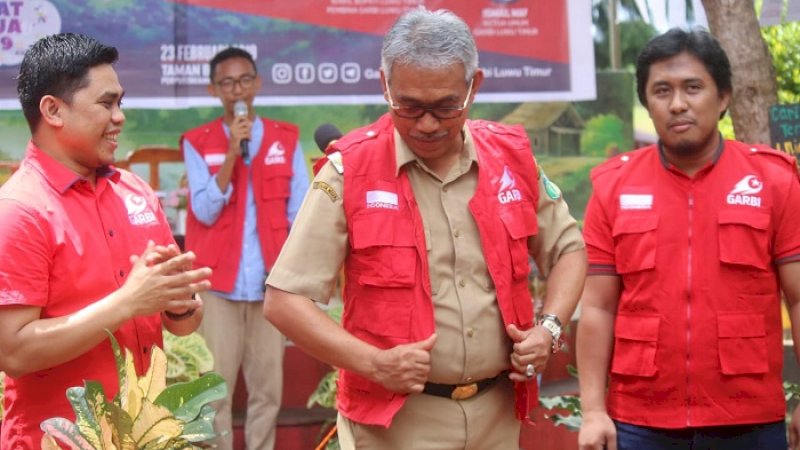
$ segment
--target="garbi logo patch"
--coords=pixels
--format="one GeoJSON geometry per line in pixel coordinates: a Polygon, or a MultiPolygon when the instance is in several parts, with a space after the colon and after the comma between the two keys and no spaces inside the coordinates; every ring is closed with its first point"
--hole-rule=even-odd
{"type": "Polygon", "coordinates": [[[157,220],[153,211],[149,209],[146,201],[144,197],[131,193],[126,196],[124,200],[130,222],[134,225],[144,225],[156,222],[157,220]]]}
{"type": "Polygon", "coordinates": [[[512,202],[517,202],[522,200],[521,193],[516,187],[516,181],[514,176],[507,165],[505,166],[503,174],[500,180],[500,185],[497,196],[500,203],[505,204],[512,202]]]}
{"type": "Polygon", "coordinates": [[[285,150],[281,143],[276,141],[272,144],[268,150],[267,154],[264,161],[265,165],[285,164],[286,161],[285,156],[285,150]]]}
{"type": "Polygon", "coordinates": [[[726,198],[728,204],[735,205],[742,205],[756,207],[761,207],[761,197],[756,195],[762,191],[763,187],[763,182],[755,175],[747,175],[735,185],[726,198]]]}

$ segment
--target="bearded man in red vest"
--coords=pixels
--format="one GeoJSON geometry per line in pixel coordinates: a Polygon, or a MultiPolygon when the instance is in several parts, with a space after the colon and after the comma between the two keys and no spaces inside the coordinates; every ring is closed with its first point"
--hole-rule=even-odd
{"type": "Polygon", "coordinates": [[[585,256],[579,230],[558,190],[537,167],[524,129],[481,120],[467,120],[468,111],[485,77],[478,67],[478,52],[468,26],[450,11],[417,8],[400,17],[383,40],[381,79],[390,111],[376,122],[340,138],[317,176],[269,280],[264,315],[305,351],[340,369],[337,400],[339,440],[343,448],[519,449],[520,422],[538,402],[535,374],[543,370],[552,352],[558,349],[562,324],[571,318],[584,282],[585,256]],[[328,318],[313,302],[326,302],[341,265],[345,270],[344,310],[341,327],[328,318]],[[548,278],[543,315],[536,321],[528,287],[529,255],[548,278]]]}
{"type": "MultiPolygon", "coordinates": [[[[251,450],[272,449],[275,441],[276,421],[281,402],[284,338],[261,314],[265,279],[279,252],[308,186],[308,175],[296,125],[258,117],[253,107],[253,99],[262,86],[255,62],[249,53],[239,48],[228,48],[215,55],[210,62],[209,93],[220,99],[224,110],[222,117],[186,132],[181,139],[181,146],[184,153],[190,191],[189,214],[187,219],[185,244],[197,254],[198,262],[213,268],[212,290],[204,295],[206,315],[200,330],[214,355],[214,369],[228,381],[228,396],[217,405],[216,431],[231,431],[231,399],[241,367],[248,390],[248,403],[245,427],[246,447],[251,450]]],[[[223,449],[232,449],[232,432],[215,443],[223,449]]]]}
{"type": "MultiPolygon", "coordinates": [[[[610,159],[592,171],[593,193],[586,210],[584,231],[590,263],[577,338],[583,420],[579,441],[581,450],[654,450],[667,449],[782,450],[787,448],[782,369],[783,358],[780,289],[785,293],[796,343],[800,337],[800,232],[800,183],[794,158],[770,148],[723,139],[717,124],[727,111],[733,90],[730,63],[722,47],[709,32],[673,29],[651,40],[639,55],[636,72],[638,97],[649,113],[659,137],[658,143],[610,159]]],[[[790,426],[791,448],[797,450],[800,412],[795,411],[790,426]]]]}

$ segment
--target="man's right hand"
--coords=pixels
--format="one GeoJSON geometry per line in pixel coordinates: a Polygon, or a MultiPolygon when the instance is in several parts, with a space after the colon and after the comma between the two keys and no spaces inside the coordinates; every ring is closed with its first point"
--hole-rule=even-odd
{"type": "Polygon", "coordinates": [[[384,350],[379,350],[374,354],[372,364],[374,368],[371,378],[376,382],[380,384],[390,391],[405,394],[414,394],[421,393],[428,378],[431,364],[430,352],[436,342],[436,334],[432,334],[427,339],[409,344],[405,344],[384,350]]]}
{"type": "Polygon", "coordinates": [[[617,450],[617,437],[616,428],[613,422],[606,412],[597,411],[584,413],[581,427],[579,433],[578,441],[580,450],[617,450]]]}
{"type": "Polygon", "coordinates": [[[211,287],[208,278],[212,272],[210,268],[190,269],[196,256],[192,252],[173,254],[166,253],[150,241],[142,255],[132,257],[133,266],[127,279],[119,291],[118,302],[130,318],[155,314],[167,310],[184,310],[200,307],[201,301],[192,298],[193,294],[206,291],[211,287]]]}
{"type": "Polygon", "coordinates": [[[244,139],[251,139],[251,132],[253,124],[248,117],[243,115],[241,116],[234,117],[230,127],[230,132],[228,156],[235,158],[239,156],[241,152],[241,141],[244,139]]]}

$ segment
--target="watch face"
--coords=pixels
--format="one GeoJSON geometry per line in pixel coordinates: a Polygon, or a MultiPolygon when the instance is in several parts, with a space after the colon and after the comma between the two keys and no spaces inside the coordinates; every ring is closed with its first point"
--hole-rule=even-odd
{"type": "Polygon", "coordinates": [[[560,336],[561,332],[561,328],[557,324],[550,320],[545,320],[540,324],[544,327],[552,334],[553,334],[556,339],[560,336]]]}

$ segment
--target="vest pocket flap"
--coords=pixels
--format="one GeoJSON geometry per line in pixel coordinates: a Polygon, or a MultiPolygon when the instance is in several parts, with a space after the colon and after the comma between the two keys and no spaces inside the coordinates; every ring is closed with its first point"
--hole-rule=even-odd
{"type": "Polygon", "coordinates": [[[620,375],[644,377],[652,377],[658,373],[658,368],[656,364],[656,357],[658,349],[658,337],[661,318],[655,315],[618,315],[615,324],[615,340],[611,368],[612,373],[620,375]]]}
{"type": "Polygon", "coordinates": [[[290,178],[293,174],[293,169],[291,164],[277,164],[275,165],[271,165],[269,168],[264,170],[262,175],[264,179],[277,178],[290,178]]]}
{"type": "Polygon", "coordinates": [[[743,313],[720,313],[717,318],[718,326],[718,344],[720,371],[725,375],[742,375],[767,373],[768,369],[767,343],[766,328],[763,314],[757,313],[743,313]]]}
{"type": "Polygon", "coordinates": [[[639,215],[618,215],[614,223],[612,234],[615,237],[625,234],[632,234],[643,233],[654,230],[657,228],[659,216],[655,214],[639,215]]]}
{"type": "Polygon", "coordinates": [[[617,316],[615,324],[615,334],[616,338],[638,341],[648,342],[657,341],[659,332],[660,316],[632,315],[621,314],[617,316]]]}
{"type": "Polygon", "coordinates": [[[353,219],[351,240],[352,249],[358,250],[378,246],[409,247],[415,247],[413,227],[409,224],[407,227],[402,225],[403,221],[393,212],[380,212],[370,214],[362,215],[353,219]]]}
{"type": "Polygon", "coordinates": [[[769,267],[771,260],[770,256],[769,227],[771,217],[769,213],[758,211],[751,211],[721,210],[718,215],[719,228],[718,232],[720,261],[730,264],[753,267],[764,271],[769,267]]]}
{"type": "Polygon", "coordinates": [[[615,262],[617,274],[625,274],[654,269],[656,264],[656,255],[658,247],[657,240],[659,216],[653,213],[645,214],[621,214],[615,218],[612,234],[615,242],[615,262]]]}
{"type": "Polygon", "coordinates": [[[743,313],[718,314],[718,336],[721,338],[738,338],[759,337],[766,336],[766,329],[763,318],[760,314],[743,313]]]}
{"type": "Polygon", "coordinates": [[[536,235],[538,231],[537,217],[536,210],[530,202],[522,202],[505,208],[501,208],[499,215],[509,234],[514,239],[521,239],[536,235]]]}
{"type": "Polygon", "coordinates": [[[742,225],[759,230],[768,230],[770,219],[770,214],[755,211],[725,210],[719,212],[718,219],[719,225],[742,225]]]}
{"type": "Polygon", "coordinates": [[[288,176],[279,176],[277,177],[265,178],[262,183],[261,194],[263,199],[284,199],[290,197],[290,180],[288,176]]]}

